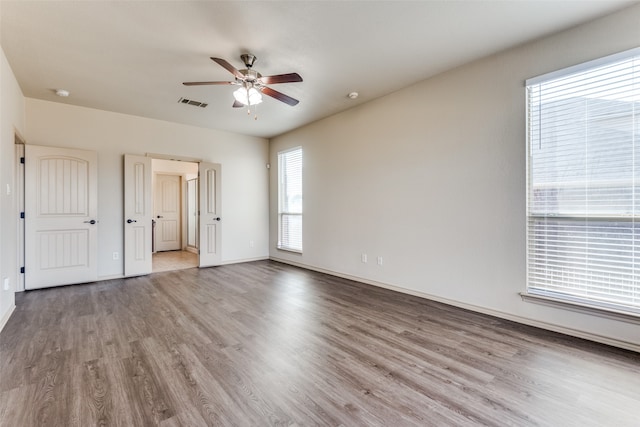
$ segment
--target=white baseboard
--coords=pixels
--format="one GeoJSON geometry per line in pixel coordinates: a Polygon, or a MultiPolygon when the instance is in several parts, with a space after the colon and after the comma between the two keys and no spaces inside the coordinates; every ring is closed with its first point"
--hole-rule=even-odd
{"type": "Polygon", "coordinates": [[[1,320],[0,318],[0,332],[2,331],[9,319],[15,310],[16,306],[14,304],[5,314],[1,320]]]}
{"type": "Polygon", "coordinates": [[[385,283],[372,280],[313,266],[272,256],[270,259],[274,261],[351,280],[362,283],[430,300],[507,320],[522,324],[539,328],[608,345],[633,351],[640,352],[640,344],[620,340],[583,331],[565,327],[560,325],[544,322],[474,305],[461,302],[385,283]]]}
{"type": "Polygon", "coordinates": [[[269,256],[263,256],[259,257],[247,258],[243,259],[229,260],[224,261],[219,265],[225,265],[243,263],[257,261],[266,260],[270,259],[269,256]]]}

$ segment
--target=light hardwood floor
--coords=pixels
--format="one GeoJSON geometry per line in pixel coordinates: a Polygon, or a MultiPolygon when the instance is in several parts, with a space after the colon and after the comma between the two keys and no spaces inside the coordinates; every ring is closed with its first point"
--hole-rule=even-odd
{"type": "Polygon", "coordinates": [[[152,269],[154,273],[158,272],[178,270],[196,267],[198,266],[198,255],[192,252],[186,251],[165,251],[163,252],[157,252],[153,254],[152,261],[152,269]]]}
{"type": "Polygon", "coordinates": [[[205,426],[329,425],[360,426],[640,426],[640,355],[474,313],[406,295],[268,261],[158,273],[149,276],[18,293],[16,311],[0,335],[0,426],[205,426]]]}

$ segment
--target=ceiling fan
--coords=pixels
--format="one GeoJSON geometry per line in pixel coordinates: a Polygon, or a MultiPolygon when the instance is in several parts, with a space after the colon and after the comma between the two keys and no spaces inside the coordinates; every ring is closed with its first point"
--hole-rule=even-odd
{"type": "Polygon", "coordinates": [[[240,56],[246,68],[246,69],[239,70],[225,60],[220,58],[211,57],[212,60],[233,74],[236,80],[232,81],[185,82],[183,84],[187,86],[206,85],[235,85],[241,87],[234,92],[235,101],[233,105],[234,108],[255,105],[262,102],[262,94],[272,97],[291,106],[297,105],[299,101],[285,94],[266,86],[272,84],[299,82],[304,81],[299,74],[295,73],[282,74],[270,76],[263,76],[252,68],[257,58],[251,54],[244,54],[240,56]]]}

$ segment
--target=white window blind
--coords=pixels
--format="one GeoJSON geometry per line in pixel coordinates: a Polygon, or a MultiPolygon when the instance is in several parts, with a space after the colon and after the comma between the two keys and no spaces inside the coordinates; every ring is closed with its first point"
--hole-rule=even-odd
{"type": "Polygon", "coordinates": [[[279,195],[279,207],[278,248],[288,250],[302,252],[302,203],[303,199],[302,186],[302,148],[298,148],[278,153],[279,195]]]}
{"type": "Polygon", "coordinates": [[[527,81],[528,143],[528,170],[527,293],[640,314],[640,49],[630,51],[535,78],[527,81]]]}

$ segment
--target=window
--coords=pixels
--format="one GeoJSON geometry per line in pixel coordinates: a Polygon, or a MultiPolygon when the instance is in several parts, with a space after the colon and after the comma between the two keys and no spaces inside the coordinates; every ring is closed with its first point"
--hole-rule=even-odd
{"type": "Polygon", "coordinates": [[[279,208],[278,241],[278,248],[281,249],[302,252],[302,206],[303,202],[302,183],[302,148],[300,147],[278,153],[278,165],[279,183],[278,204],[279,208]]]}
{"type": "Polygon", "coordinates": [[[640,48],[528,80],[527,85],[528,140],[527,267],[527,293],[596,307],[640,314],[640,48]]]}

